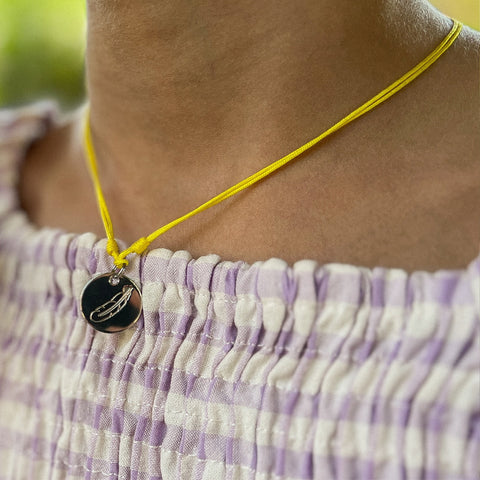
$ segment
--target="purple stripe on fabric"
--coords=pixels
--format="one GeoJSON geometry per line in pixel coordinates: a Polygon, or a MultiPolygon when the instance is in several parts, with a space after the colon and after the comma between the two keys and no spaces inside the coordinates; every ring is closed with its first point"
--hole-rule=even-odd
{"type": "MultiPolygon", "coordinates": [[[[416,403],[411,405],[408,399],[396,398],[377,398],[373,404],[371,400],[351,396],[348,402],[343,395],[320,394],[310,397],[293,392],[288,395],[271,388],[253,388],[242,398],[238,388],[235,392],[235,404],[258,410],[258,416],[263,411],[284,414],[294,417],[331,421],[338,420],[349,421],[359,424],[370,424],[373,417],[378,424],[405,426],[408,418],[408,426],[412,428],[420,428],[425,432],[455,436],[465,438],[465,433],[478,427],[479,418],[470,416],[470,412],[462,412],[449,405],[439,403],[433,407],[429,404],[416,403]],[[438,424],[442,421],[441,430],[438,424]],[[372,417],[372,407],[375,411],[372,417]]],[[[126,398],[115,396],[115,392],[85,392],[80,389],[76,392],[47,391],[33,386],[19,386],[0,377],[0,390],[4,399],[20,403],[39,411],[49,410],[55,415],[62,414],[65,420],[118,433],[140,440],[137,435],[143,435],[143,442],[150,438],[154,445],[159,445],[165,434],[164,414],[165,400],[154,407],[146,401],[139,405],[131,405],[126,398]],[[110,399],[114,402],[111,408],[102,404],[110,399]],[[143,411],[149,412],[148,420],[144,418],[143,411]],[[59,413],[58,407],[60,403],[63,407],[59,413]],[[82,398],[71,397],[75,393],[82,398]]],[[[232,403],[234,385],[226,384],[218,380],[199,387],[200,379],[196,382],[190,396],[218,408],[232,403]]],[[[206,410],[202,414],[189,412],[190,419],[196,423],[201,431],[206,419],[206,410]]],[[[180,386],[178,374],[172,384],[171,393],[185,395],[185,388],[180,386]]],[[[170,415],[183,417],[183,406],[179,405],[178,413],[169,408],[170,415]]],[[[288,424],[283,428],[290,428],[288,424]]]]}
{"type": "MultiPolygon", "coordinates": [[[[176,393],[184,394],[188,373],[177,371],[157,365],[138,365],[133,357],[127,361],[132,364],[133,372],[129,381],[140,386],[145,385],[165,391],[171,390],[176,393]],[[171,386],[172,374],[175,374],[175,380],[171,386]],[[153,377],[148,380],[148,376],[153,377]]],[[[101,376],[103,369],[98,367],[104,363],[112,365],[111,377],[117,379],[121,378],[126,360],[120,361],[93,351],[67,351],[59,350],[57,357],[52,356],[49,349],[56,347],[49,344],[47,349],[41,349],[48,353],[46,356],[49,362],[56,363],[61,362],[66,368],[91,371],[101,376]],[[87,356],[89,360],[85,363],[87,356]]],[[[239,382],[237,386],[237,399],[238,403],[246,406],[255,405],[255,398],[259,397],[261,387],[243,382],[239,382]]],[[[209,378],[198,378],[195,382],[196,387],[192,393],[193,397],[206,401],[207,399],[202,393],[208,390],[209,378]]],[[[265,408],[271,411],[278,411],[278,405],[271,403],[271,399],[280,398],[285,394],[285,390],[277,390],[275,386],[270,386],[271,394],[265,408]]],[[[223,403],[223,393],[232,391],[232,383],[217,379],[221,386],[215,392],[223,392],[219,398],[213,397],[211,400],[217,403],[223,403]]],[[[303,411],[311,401],[311,396],[301,394],[299,401],[303,411]]],[[[15,348],[11,351],[20,355],[32,355],[30,349],[31,343],[26,343],[27,350],[15,348]]],[[[478,362],[478,356],[473,348],[470,352],[471,360],[478,362]]],[[[11,352],[5,351],[5,354],[11,356],[11,352]]],[[[38,348],[34,345],[34,350],[38,348]]],[[[229,399],[230,392],[227,396],[229,399]]]]}
{"type": "Polygon", "coordinates": [[[297,297],[298,285],[297,281],[293,278],[293,274],[292,270],[287,269],[282,277],[282,282],[281,286],[282,290],[283,298],[287,304],[292,304],[297,297]]]}
{"type": "Polygon", "coordinates": [[[439,339],[432,338],[429,342],[428,346],[425,350],[422,360],[422,362],[433,365],[436,361],[440,354],[444,346],[445,342],[439,339]]]}
{"type": "Polygon", "coordinates": [[[186,381],[185,396],[188,397],[190,396],[194,387],[197,377],[196,375],[190,373],[186,375],[186,381]]]}
{"type": "MultiPolygon", "coordinates": [[[[134,369],[134,362],[130,361],[129,362],[125,362],[124,366],[122,370],[121,379],[125,384],[129,383],[132,373],[134,369]]],[[[145,385],[148,388],[152,386],[148,383],[151,381],[151,376],[147,375],[152,371],[147,371],[145,377],[145,385]]]]}
{"type": "MultiPolygon", "coordinates": [[[[382,309],[385,305],[385,298],[386,294],[385,289],[385,279],[383,278],[373,277],[371,285],[372,290],[371,293],[371,305],[382,309]]],[[[400,288],[401,290],[395,289],[394,290],[402,292],[404,290],[400,288]]],[[[395,282],[399,284],[401,282],[395,282]]],[[[400,286],[402,285],[397,285],[400,286]]]]}
{"type": "MultiPolygon", "coordinates": [[[[134,428],[134,436],[133,434],[134,441],[138,442],[142,442],[145,438],[148,438],[146,434],[147,430],[147,425],[151,423],[151,419],[143,416],[139,416],[138,418],[137,416],[137,423],[134,428]]],[[[149,431],[151,427],[148,427],[149,431]]],[[[128,430],[126,434],[127,436],[128,434],[128,430]]]]}
{"type": "MultiPolygon", "coordinates": [[[[145,379],[144,383],[145,387],[146,387],[150,389],[154,388],[159,384],[156,382],[156,378],[158,381],[158,372],[157,372],[153,369],[145,369],[145,379]]],[[[130,372],[133,373],[134,371],[134,367],[131,363],[130,368],[130,372]]],[[[132,381],[130,382],[133,384],[136,382],[132,381]]],[[[131,376],[130,374],[129,377],[131,376]]]]}
{"type": "Polygon", "coordinates": [[[105,406],[96,404],[94,410],[95,412],[93,420],[93,426],[95,429],[99,429],[101,423],[102,415],[103,411],[104,413],[104,407],[105,406]]]}
{"type": "Polygon", "coordinates": [[[206,460],[207,458],[206,452],[205,450],[206,432],[202,431],[201,430],[199,438],[198,453],[198,458],[201,460],[206,460]]]}
{"type": "Polygon", "coordinates": [[[76,262],[78,254],[77,247],[78,244],[75,238],[72,238],[71,242],[69,243],[69,247],[67,251],[67,265],[69,269],[73,271],[76,267],[76,262]]]}
{"type": "Polygon", "coordinates": [[[460,280],[462,279],[457,276],[446,275],[445,277],[442,277],[441,281],[435,282],[434,287],[432,284],[430,287],[432,291],[432,298],[437,302],[442,305],[448,305],[452,303],[454,299],[455,295],[458,291],[460,280]]]}
{"type": "Polygon", "coordinates": [[[226,272],[225,277],[225,286],[224,290],[227,295],[235,296],[236,294],[236,290],[237,278],[240,266],[239,268],[238,263],[236,266],[237,268],[228,269],[226,272]]]}
{"type": "Polygon", "coordinates": [[[159,446],[163,444],[165,437],[167,433],[167,426],[164,421],[154,421],[152,425],[151,431],[151,435],[149,441],[149,445],[154,446],[159,446]]]}
{"type": "Polygon", "coordinates": [[[474,444],[478,444],[480,447],[480,409],[471,414],[469,426],[468,436],[468,440],[472,441],[474,444]]]}
{"type": "MultiPolygon", "coordinates": [[[[187,266],[186,273],[186,286],[188,290],[193,291],[194,290],[193,265],[189,262],[187,266]]],[[[142,275],[141,278],[145,278],[145,275],[142,275]]]]}
{"type": "MultiPolygon", "coordinates": [[[[169,391],[172,379],[173,374],[173,370],[164,368],[161,371],[160,381],[158,383],[158,389],[162,390],[163,391],[169,391]]],[[[153,384],[157,384],[156,380],[153,384]]]]}
{"type": "Polygon", "coordinates": [[[124,428],[125,418],[124,411],[118,408],[114,408],[112,412],[112,429],[111,429],[113,433],[120,434],[123,432],[124,428]]]}
{"type": "MultiPolygon", "coordinates": [[[[371,461],[355,458],[347,458],[333,454],[327,457],[305,453],[286,450],[280,450],[273,447],[257,446],[256,450],[259,460],[257,467],[257,473],[273,473],[276,464],[282,464],[284,474],[299,479],[332,479],[369,478],[394,479],[401,478],[402,472],[407,474],[409,478],[424,478],[461,479],[469,478],[464,472],[453,474],[440,470],[436,471],[432,470],[408,468],[405,464],[397,462],[402,459],[393,458],[382,464],[375,464],[371,461]],[[423,476],[417,476],[423,472],[423,476]]],[[[117,469],[118,462],[108,462],[85,455],[59,449],[54,464],[56,470],[66,471],[67,467],[72,474],[72,468],[77,468],[77,474],[85,474],[87,478],[96,478],[88,475],[92,471],[108,473],[114,465],[117,469]]],[[[32,437],[0,427],[0,450],[13,445],[22,445],[21,451],[26,457],[31,456],[36,439],[32,437]]],[[[206,444],[210,450],[207,455],[210,460],[223,462],[225,443],[223,437],[210,435],[206,435],[206,444]]],[[[250,445],[235,439],[230,439],[236,453],[234,457],[236,464],[248,469],[252,450],[250,445]]],[[[176,427],[165,443],[178,446],[178,439],[181,434],[187,439],[186,446],[196,449],[195,442],[190,442],[191,438],[197,437],[196,432],[182,431],[180,427],[176,427]]],[[[148,473],[149,480],[160,474],[160,459],[162,450],[174,451],[166,445],[156,453],[156,459],[151,458],[148,466],[149,470],[142,472],[138,471],[137,476],[141,473],[148,473]]],[[[52,447],[47,442],[37,441],[36,459],[48,459],[52,447]]],[[[128,473],[130,469],[124,466],[119,466],[118,471],[124,475],[128,473]]],[[[192,450],[186,450],[184,455],[195,455],[192,450]]]]}

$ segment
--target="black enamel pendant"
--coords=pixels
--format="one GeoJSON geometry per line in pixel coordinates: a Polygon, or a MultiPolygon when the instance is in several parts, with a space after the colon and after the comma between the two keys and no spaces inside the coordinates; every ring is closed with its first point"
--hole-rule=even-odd
{"type": "Polygon", "coordinates": [[[94,277],[84,288],[81,295],[81,308],[83,316],[90,325],[97,330],[106,333],[115,333],[120,332],[134,325],[139,319],[142,309],[141,293],[135,283],[127,277],[123,275],[123,270],[114,269],[113,272],[94,277]]]}

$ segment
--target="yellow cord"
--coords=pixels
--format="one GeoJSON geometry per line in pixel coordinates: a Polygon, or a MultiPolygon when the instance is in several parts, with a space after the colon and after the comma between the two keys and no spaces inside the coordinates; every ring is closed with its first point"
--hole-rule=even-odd
{"type": "Polygon", "coordinates": [[[143,254],[155,239],[175,226],[197,214],[221,202],[252,185],[283,166],[316,144],[323,139],[371,110],[392,96],[411,82],[432,65],[451,46],[462,30],[463,26],[459,21],[453,20],[454,24],[450,32],[441,43],[431,54],[405,75],[322,134],[284,157],[271,164],[226,190],[190,212],[160,228],[146,237],[142,237],[121,253],[114,237],[113,226],[100,184],[95,153],[93,145],[90,126],[89,111],[87,111],[85,126],[85,147],[89,166],[96,194],[100,212],[104,225],[108,241],[107,246],[107,252],[113,257],[115,266],[119,268],[126,267],[128,263],[127,256],[134,253],[139,255],[143,254]]]}

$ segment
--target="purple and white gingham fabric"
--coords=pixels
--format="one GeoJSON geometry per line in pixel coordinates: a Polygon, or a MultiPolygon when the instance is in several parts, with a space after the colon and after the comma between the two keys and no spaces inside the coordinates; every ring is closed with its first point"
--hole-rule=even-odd
{"type": "Polygon", "coordinates": [[[399,269],[359,267],[302,260],[291,266],[278,259],[251,264],[222,261],[216,254],[194,259],[186,252],[157,249],[131,262],[129,276],[142,288],[145,312],[136,326],[118,335],[96,333],[81,317],[77,300],[90,276],[108,271],[112,264],[105,250],[106,242],[89,233],[77,235],[31,225],[19,205],[16,188],[20,164],[28,145],[47,130],[55,115],[53,107],[43,105],[0,115],[0,480],[120,479],[125,480],[244,480],[330,480],[479,480],[480,472],[480,255],[462,270],[408,273],[399,269]]]}

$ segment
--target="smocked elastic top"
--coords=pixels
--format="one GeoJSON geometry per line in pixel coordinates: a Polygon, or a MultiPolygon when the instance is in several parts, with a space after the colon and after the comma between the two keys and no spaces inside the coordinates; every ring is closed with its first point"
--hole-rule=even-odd
{"type": "Polygon", "coordinates": [[[372,269],[337,263],[321,265],[312,260],[301,260],[290,266],[280,258],[254,263],[223,261],[215,254],[194,258],[187,252],[155,249],[129,263],[129,275],[142,290],[144,311],[137,325],[117,335],[95,332],[80,315],[78,299],[83,288],[92,276],[110,271],[113,263],[105,250],[107,242],[91,233],[71,234],[58,229],[34,227],[20,206],[17,187],[21,162],[31,141],[45,134],[57,115],[54,107],[44,104],[0,116],[0,435],[1,479],[49,478],[194,479],[427,479],[478,480],[480,471],[480,255],[463,269],[408,273],[401,269],[378,267],[372,269]]]}

